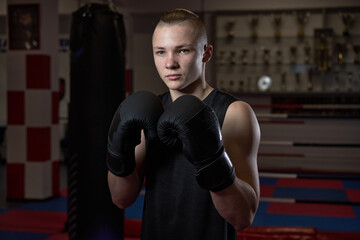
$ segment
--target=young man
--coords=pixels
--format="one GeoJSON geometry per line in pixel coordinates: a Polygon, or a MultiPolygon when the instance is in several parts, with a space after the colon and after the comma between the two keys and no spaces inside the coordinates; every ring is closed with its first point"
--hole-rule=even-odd
{"type": "MultiPolygon", "coordinates": [[[[205,65],[212,57],[213,47],[208,44],[204,25],[197,15],[185,9],[176,9],[164,14],[154,30],[152,43],[155,65],[161,78],[169,89],[169,92],[162,95],[161,100],[165,108],[164,113],[158,102],[150,96],[138,94],[122,106],[121,120],[114,121],[110,136],[108,164],[110,170],[108,179],[113,201],[118,207],[124,209],[132,204],[138,196],[145,176],[146,179],[146,190],[142,226],[142,239],[217,239],[236,239],[236,230],[242,229],[252,224],[259,200],[259,180],[257,166],[257,155],[260,138],[260,132],[257,120],[250,106],[230,95],[213,88],[205,80],[205,65]],[[121,150],[116,155],[114,135],[126,135],[123,130],[119,132],[119,122],[124,126],[126,119],[126,109],[133,109],[141,102],[147,105],[138,111],[139,118],[137,132],[140,138],[139,129],[143,129],[140,139],[135,140],[130,148],[125,151],[121,150]],[[135,152],[134,157],[125,157],[130,153],[135,152]],[[120,158],[122,167],[116,166],[120,158]],[[153,136],[158,134],[161,141],[153,136]]],[[[134,114],[130,116],[132,123],[134,114]]]]}

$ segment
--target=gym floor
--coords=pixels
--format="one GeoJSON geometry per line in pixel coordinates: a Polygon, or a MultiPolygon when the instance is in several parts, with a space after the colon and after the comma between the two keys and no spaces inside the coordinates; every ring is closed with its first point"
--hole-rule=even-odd
{"type": "MultiPolygon", "coordinates": [[[[281,227],[278,229],[292,229],[289,231],[315,231],[315,239],[329,240],[333,239],[350,240],[360,239],[360,175],[310,174],[285,174],[261,173],[261,201],[251,231],[263,231],[267,228],[281,227]]],[[[5,171],[5,165],[0,165],[0,239],[5,240],[68,240],[65,230],[67,197],[66,184],[66,166],[61,166],[61,195],[45,201],[21,202],[10,202],[5,199],[6,178],[5,171]]],[[[140,226],[133,227],[133,222],[140,224],[145,189],[143,189],[136,202],[125,211],[125,218],[132,223],[131,229],[124,231],[130,233],[140,226]]],[[[281,239],[296,239],[289,236],[281,239]]],[[[267,239],[280,239],[267,236],[267,239]]],[[[259,237],[251,238],[246,239],[264,239],[259,237]]],[[[138,239],[129,237],[125,239],[138,239]]]]}

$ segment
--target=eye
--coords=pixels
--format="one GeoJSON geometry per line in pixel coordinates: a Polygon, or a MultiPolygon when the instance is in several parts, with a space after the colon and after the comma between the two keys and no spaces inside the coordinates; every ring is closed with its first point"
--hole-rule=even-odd
{"type": "Polygon", "coordinates": [[[159,56],[161,56],[165,54],[165,51],[159,50],[160,51],[156,51],[155,54],[159,56]]]}
{"type": "Polygon", "coordinates": [[[181,49],[179,52],[182,54],[186,54],[190,52],[190,50],[188,49],[181,49]]]}

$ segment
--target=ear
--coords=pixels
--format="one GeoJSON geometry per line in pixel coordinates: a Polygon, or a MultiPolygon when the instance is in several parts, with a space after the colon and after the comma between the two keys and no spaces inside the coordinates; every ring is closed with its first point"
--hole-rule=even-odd
{"type": "Polygon", "coordinates": [[[202,58],[203,63],[208,63],[206,62],[210,61],[211,57],[212,57],[213,47],[212,45],[204,45],[204,49],[203,60],[202,58]]]}

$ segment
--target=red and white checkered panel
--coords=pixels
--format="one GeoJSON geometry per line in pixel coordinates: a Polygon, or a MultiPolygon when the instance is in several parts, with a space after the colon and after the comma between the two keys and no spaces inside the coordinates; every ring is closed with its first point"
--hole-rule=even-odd
{"type": "Polygon", "coordinates": [[[60,164],[59,159],[60,154],[58,117],[59,101],[58,85],[52,87],[51,78],[51,60],[49,55],[39,54],[23,54],[11,53],[8,58],[9,64],[16,67],[8,69],[8,90],[7,94],[8,112],[7,145],[7,198],[24,199],[44,199],[58,194],[60,190],[59,171],[60,164]]]}

